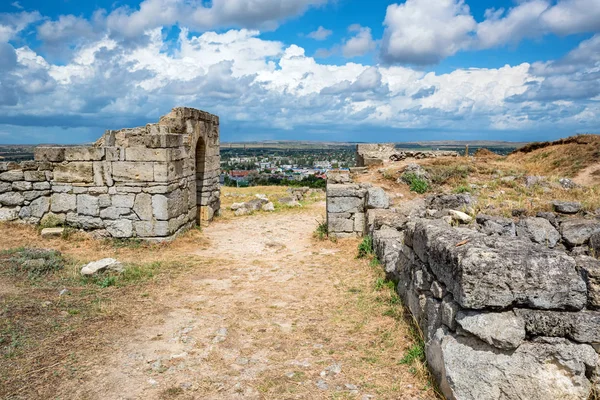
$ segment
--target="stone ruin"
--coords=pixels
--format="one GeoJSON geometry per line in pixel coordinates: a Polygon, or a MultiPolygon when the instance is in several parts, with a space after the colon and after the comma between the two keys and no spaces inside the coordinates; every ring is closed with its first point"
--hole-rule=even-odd
{"type": "Polygon", "coordinates": [[[371,235],[374,249],[389,279],[397,283],[397,292],[422,331],[428,366],[439,389],[447,399],[497,400],[502,399],[588,399],[593,391],[600,392],[600,261],[584,254],[587,245],[600,240],[600,223],[598,219],[564,218],[548,213],[518,220],[481,215],[467,226],[452,220],[450,210],[467,211],[473,200],[469,195],[434,195],[422,203],[405,202],[391,209],[385,193],[373,186],[353,183],[348,174],[328,179],[327,194],[327,215],[330,234],[336,237],[371,235]]]}
{"type": "Polygon", "coordinates": [[[377,143],[373,144],[358,144],[356,151],[356,167],[366,167],[378,165],[382,165],[387,162],[394,161],[400,161],[409,158],[422,159],[426,158],[447,157],[458,157],[459,154],[455,151],[425,151],[417,150],[413,151],[407,150],[400,150],[396,148],[394,143],[377,143]]]}
{"type": "Polygon", "coordinates": [[[90,231],[95,231],[101,236],[120,238],[138,238],[157,241],[169,240],[181,232],[203,221],[209,221],[220,211],[220,192],[219,185],[220,163],[219,117],[193,108],[176,108],[156,123],[137,128],[108,131],[92,146],[68,147],[36,147],[34,161],[0,163],[0,221],[20,221],[33,224],[62,224],[90,231]]]}

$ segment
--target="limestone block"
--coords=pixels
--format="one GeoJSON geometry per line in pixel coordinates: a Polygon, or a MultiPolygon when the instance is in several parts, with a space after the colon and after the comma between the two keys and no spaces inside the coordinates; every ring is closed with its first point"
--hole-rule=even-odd
{"type": "Polygon", "coordinates": [[[577,268],[582,272],[588,288],[588,308],[600,310],[600,261],[592,257],[586,256],[580,256],[576,258],[577,268]]]}
{"type": "Polygon", "coordinates": [[[87,194],[88,192],[88,187],[86,186],[73,186],[72,194],[87,194]]]}
{"type": "Polygon", "coordinates": [[[361,235],[361,236],[365,234],[366,229],[366,225],[365,214],[363,213],[358,213],[354,214],[354,231],[361,235]]]}
{"type": "Polygon", "coordinates": [[[168,198],[164,195],[154,195],[152,198],[152,205],[154,218],[158,220],[169,220],[168,202],[168,198]]]}
{"type": "Polygon", "coordinates": [[[0,205],[5,206],[18,206],[22,205],[25,200],[23,195],[19,192],[8,192],[0,194],[0,205]]]}
{"type": "Polygon", "coordinates": [[[51,211],[55,213],[63,213],[71,211],[75,211],[77,207],[77,196],[73,194],[59,193],[54,193],[51,197],[51,211]]]}
{"type": "Polygon", "coordinates": [[[102,208],[110,207],[112,204],[112,200],[110,195],[106,194],[100,194],[102,195],[98,196],[99,202],[99,206],[102,208]]]}
{"type": "Polygon", "coordinates": [[[49,197],[41,197],[32,201],[30,205],[31,215],[37,218],[41,218],[49,211],[50,207],[50,201],[49,197]]]}
{"type": "Polygon", "coordinates": [[[50,190],[51,186],[49,182],[34,182],[33,185],[33,189],[36,190],[50,190]]]}
{"type": "Polygon", "coordinates": [[[129,209],[133,208],[135,200],[135,195],[133,194],[120,194],[112,196],[112,204],[114,207],[123,208],[129,208],[129,209]]]}
{"type": "MultiPolygon", "coordinates": [[[[133,210],[142,221],[148,221],[152,220],[153,215],[152,200],[152,195],[145,193],[136,194],[133,210]]],[[[150,235],[153,236],[161,236],[159,235],[150,235]]]]}
{"type": "Polygon", "coordinates": [[[24,220],[26,220],[31,217],[31,210],[29,206],[22,206],[20,210],[18,215],[19,219],[24,220]]]}
{"type": "Polygon", "coordinates": [[[99,208],[99,201],[98,197],[92,196],[86,194],[82,194],[77,196],[77,213],[81,215],[91,216],[98,217],[100,209],[99,208]]]}
{"type": "Polygon", "coordinates": [[[386,228],[373,232],[373,245],[378,259],[383,265],[387,278],[396,282],[400,279],[399,273],[397,269],[397,265],[402,245],[404,234],[395,229],[387,228],[386,228]]]}
{"type": "Polygon", "coordinates": [[[113,186],[114,182],[112,178],[112,163],[108,162],[94,162],[93,164],[94,184],[98,186],[113,186]]]}
{"type": "Polygon", "coordinates": [[[106,221],[106,229],[112,237],[117,238],[129,238],[133,236],[133,222],[130,220],[120,219],[122,220],[110,221],[106,221]]]}
{"type": "Polygon", "coordinates": [[[519,347],[525,339],[526,333],[524,320],[512,311],[502,312],[488,312],[460,311],[457,316],[456,321],[464,330],[476,336],[485,342],[497,348],[501,349],[510,350],[519,347]]]}
{"type": "Polygon", "coordinates": [[[105,160],[109,162],[118,161],[124,161],[125,156],[122,156],[122,152],[123,154],[125,150],[118,147],[106,147],[105,150],[105,160]]]}
{"type": "Polygon", "coordinates": [[[360,212],[364,212],[364,199],[356,197],[335,197],[327,199],[327,211],[336,213],[345,212],[355,213],[360,212]]]}
{"type": "Polygon", "coordinates": [[[565,337],[580,343],[600,343],[600,312],[590,311],[570,312],[548,311],[521,309],[514,310],[518,316],[524,320],[526,330],[528,335],[533,336],[560,337],[565,337]]]}
{"type": "Polygon", "coordinates": [[[330,233],[339,232],[345,232],[349,233],[354,231],[354,219],[332,218],[328,218],[328,230],[330,233]]]}
{"type": "Polygon", "coordinates": [[[93,165],[92,162],[71,162],[69,163],[57,165],[54,170],[54,181],[61,183],[94,183],[93,165]]]}
{"type": "Polygon", "coordinates": [[[13,182],[12,185],[13,190],[18,191],[27,191],[32,189],[32,182],[20,181],[18,182],[13,182]]]}
{"type": "Polygon", "coordinates": [[[170,161],[169,157],[169,153],[167,149],[161,148],[130,147],[125,149],[125,161],[158,162],[166,162],[170,161]]]}
{"type": "Polygon", "coordinates": [[[19,181],[23,181],[24,179],[24,172],[20,170],[12,170],[6,172],[0,173],[0,181],[14,182],[19,181]]]}
{"type": "Polygon", "coordinates": [[[31,201],[38,198],[42,196],[49,196],[51,192],[48,190],[44,190],[46,191],[31,191],[23,192],[23,194],[25,201],[31,201]]]}
{"type": "Polygon", "coordinates": [[[72,193],[73,191],[73,187],[72,185],[62,184],[52,184],[52,191],[55,193],[72,193]]]}
{"type": "Polygon", "coordinates": [[[378,187],[372,187],[367,190],[367,209],[385,209],[389,208],[389,199],[387,195],[383,189],[378,187]]]}
{"type": "Polygon", "coordinates": [[[65,161],[99,161],[104,159],[105,155],[105,149],[102,147],[66,147],[64,153],[64,157],[65,161]]]}
{"type": "Polygon", "coordinates": [[[34,158],[36,161],[55,162],[61,162],[65,161],[65,147],[36,147],[34,150],[34,158]]]}
{"type": "Polygon", "coordinates": [[[105,219],[115,220],[123,218],[131,214],[132,211],[131,208],[111,207],[113,206],[100,210],[100,218],[105,219]]]}
{"type": "Polygon", "coordinates": [[[150,162],[112,162],[112,176],[115,182],[127,182],[131,181],[142,182],[152,182],[154,179],[154,165],[150,162]]]}
{"type": "Polygon", "coordinates": [[[448,291],[453,294],[455,300],[464,308],[479,309],[494,307],[498,308],[522,305],[539,309],[582,309],[587,301],[587,288],[575,265],[575,260],[564,253],[517,239],[505,237],[489,237],[468,229],[455,229],[438,220],[419,220],[415,225],[412,243],[415,251],[423,261],[428,261],[433,272],[439,281],[445,284],[448,291]],[[463,240],[469,240],[465,244],[457,247],[463,240]]]}
{"type": "Polygon", "coordinates": [[[161,184],[157,186],[152,186],[144,187],[142,188],[143,192],[151,194],[164,194],[168,193],[173,190],[172,189],[168,187],[170,186],[165,184],[161,184]]]}
{"type": "Polygon", "coordinates": [[[459,310],[459,307],[457,303],[453,301],[452,295],[447,294],[442,301],[441,309],[442,317],[442,323],[452,330],[454,331],[456,328],[456,317],[459,310]]]}
{"type": "Polygon", "coordinates": [[[46,228],[41,230],[41,237],[44,239],[61,238],[65,230],[65,228],[46,228]]]}
{"type": "Polygon", "coordinates": [[[12,184],[9,182],[0,182],[0,193],[4,193],[10,191],[12,191],[12,184]]]}
{"type": "Polygon", "coordinates": [[[170,235],[169,226],[169,221],[138,221],[133,223],[134,229],[137,236],[142,238],[153,237],[165,237],[170,235]]]}
{"type": "Polygon", "coordinates": [[[5,207],[0,207],[0,222],[8,222],[17,220],[19,217],[20,208],[18,207],[13,208],[5,207]]]}
{"type": "Polygon", "coordinates": [[[24,174],[24,179],[29,182],[43,182],[46,180],[46,176],[44,171],[25,171],[24,174]]]}
{"type": "Polygon", "coordinates": [[[104,186],[100,186],[98,187],[88,187],[88,193],[94,195],[108,194],[108,187],[104,186]]]}
{"type": "Polygon", "coordinates": [[[96,217],[78,214],[76,213],[68,213],[66,217],[66,222],[70,225],[79,228],[87,230],[92,229],[101,229],[105,227],[105,222],[101,219],[96,217]]]}

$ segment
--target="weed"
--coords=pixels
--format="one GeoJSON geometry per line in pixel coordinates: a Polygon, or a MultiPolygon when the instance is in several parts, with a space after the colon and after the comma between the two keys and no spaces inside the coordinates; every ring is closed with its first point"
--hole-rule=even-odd
{"type": "Polygon", "coordinates": [[[62,269],[65,265],[65,261],[60,252],[53,250],[22,248],[0,251],[0,261],[0,265],[5,265],[9,267],[14,274],[27,274],[30,279],[38,278],[62,269]]]}
{"type": "Polygon", "coordinates": [[[376,256],[372,256],[374,257],[372,258],[369,265],[374,268],[377,267],[381,266],[381,262],[379,260],[376,256]]]}
{"type": "Polygon", "coordinates": [[[114,276],[107,276],[103,278],[105,279],[100,280],[97,284],[102,288],[107,288],[116,284],[117,278],[114,276]]]}
{"type": "Polygon", "coordinates": [[[395,283],[391,281],[387,280],[383,278],[378,278],[375,283],[375,289],[377,290],[381,290],[385,288],[386,288],[393,291],[395,288],[395,283]]]}
{"type": "Polygon", "coordinates": [[[317,221],[318,225],[314,233],[314,237],[318,238],[320,240],[324,240],[328,235],[328,228],[327,221],[323,220],[324,221],[317,221]]]}
{"type": "Polygon", "coordinates": [[[411,346],[399,362],[400,364],[411,365],[416,361],[421,362],[425,362],[424,342],[420,341],[411,346]]]}
{"type": "Polygon", "coordinates": [[[48,214],[45,218],[44,217],[39,227],[40,229],[49,228],[53,228],[60,227],[64,225],[64,220],[59,219],[58,217],[52,214],[48,214]]]}
{"type": "Polygon", "coordinates": [[[358,249],[358,253],[357,258],[365,258],[368,256],[372,256],[374,253],[372,237],[370,236],[365,236],[360,244],[359,243],[358,249]]]}
{"type": "Polygon", "coordinates": [[[468,178],[470,173],[474,170],[470,165],[457,164],[459,165],[454,164],[450,165],[433,165],[426,168],[430,176],[431,182],[437,185],[441,185],[449,183],[452,181],[463,181],[468,178]]]}
{"type": "Polygon", "coordinates": [[[453,192],[458,194],[463,193],[470,193],[472,189],[471,188],[470,186],[466,185],[458,185],[453,191],[453,192]]]}

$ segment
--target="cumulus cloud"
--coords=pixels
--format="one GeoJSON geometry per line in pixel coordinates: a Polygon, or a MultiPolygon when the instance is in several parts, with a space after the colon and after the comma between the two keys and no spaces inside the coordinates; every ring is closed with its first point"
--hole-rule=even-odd
{"type": "Polygon", "coordinates": [[[354,36],[347,40],[342,47],[342,54],[347,58],[362,56],[372,51],[376,48],[376,43],[373,39],[370,27],[369,28],[354,24],[349,27],[349,31],[354,33],[354,36]]]}
{"type": "Polygon", "coordinates": [[[317,30],[310,33],[307,36],[315,40],[322,41],[327,39],[333,33],[330,29],[326,29],[322,26],[320,26],[317,30]]]}
{"type": "Polygon", "coordinates": [[[382,59],[389,63],[404,63],[421,65],[434,64],[468,46],[471,40],[470,34],[478,26],[470,13],[470,9],[463,0],[408,0],[403,4],[393,4],[388,6],[384,22],[385,30],[381,50],[382,59]]]}
{"type": "Polygon", "coordinates": [[[0,42],[6,42],[13,39],[22,31],[32,24],[42,19],[41,13],[35,12],[4,13],[0,13],[0,42]]]}
{"type": "Polygon", "coordinates": [[[141,34],[146,30],[162,26],[169,26],[177,24],[196,30],[204,30],[222,27],[237,27],[271,29],[276,28],[282,20],[300,15],[309,8],[326,4],[328,0],[256,0],[252,1],[242,0],[214,0],[209,3],[199,0],[143,0],[138,9],[132,9],[128,7],[121,7],[108,14],[106,23],[109,29],[129,37],[133,37],[141,34]]]}

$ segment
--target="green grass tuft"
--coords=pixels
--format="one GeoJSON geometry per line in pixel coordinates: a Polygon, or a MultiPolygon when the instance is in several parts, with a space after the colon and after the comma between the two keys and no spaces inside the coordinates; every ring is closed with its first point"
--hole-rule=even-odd
{"type": "Polygon", "coordinates": [[[359,243],[358,249],[358,253],[357,258],[365,258],[374,254],[373,244],[372,237],[370,236],[365,236],[360,244],[359,243]]]}

